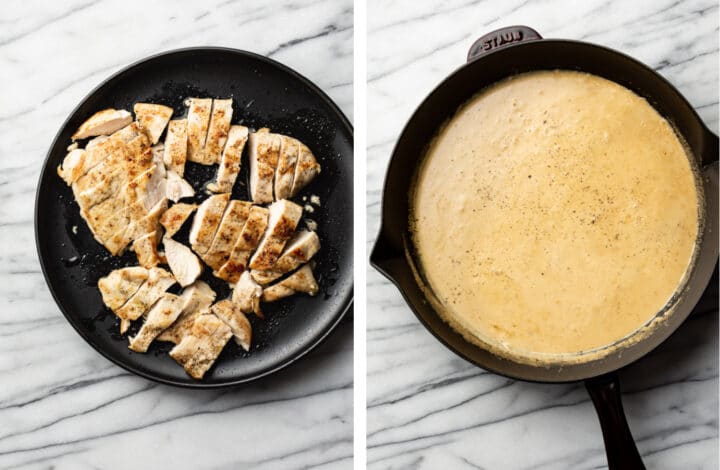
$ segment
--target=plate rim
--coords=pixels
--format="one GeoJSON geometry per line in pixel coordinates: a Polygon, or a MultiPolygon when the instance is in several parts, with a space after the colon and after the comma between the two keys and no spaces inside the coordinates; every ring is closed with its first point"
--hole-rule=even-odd
{"type": "MultiPolygon", "coordinates": [[[[280,371],[297,362],[325,341],[345,317],[354,304],[354,284],[342,300],[339,314],[316,338],[276,365],[262,371],[239,378],[213,383],[201,381],[185,382],[158,376],[122,361],[95,344],[80,325],[69,316],[49,278],[48,270],[41,252],[39,230],[40,192],[53,151],[59,143],[60,136],[70,121],[87,100],[118,77],[134,68],[164,57],[192,52],[205,53],[218,52],[241,56],[262,62],[278,69],[303,83],[332,110],[350,137],[351,143],[354,147],[354,128],[348,118],[334,101],[317,85],[295,70],[273,59],[250,51],[220,46],[197,46],[162,51],[137,60],[123,67],[103,80],[86,94],[70,112],[60,126],[49,147],[42,165],[36,186],[33,216],[33,226],[36,252],[45,283],[56,305],[67,321],[85,342],[106,359],[125,370],[139,376],[157,383],[188,389],[202,389],[213,390],[236,387],[240,385],[256,381],[280,371]]],[[[350,158],[354,160],[354,154],[350,158]]]]}

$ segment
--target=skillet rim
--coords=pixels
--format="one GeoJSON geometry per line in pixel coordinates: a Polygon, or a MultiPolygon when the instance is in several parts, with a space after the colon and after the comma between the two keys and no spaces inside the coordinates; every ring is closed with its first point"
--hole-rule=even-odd
{"type": "MultiPolygon", "coordinates": [[[[187,382],[156,376],[137,367],[130,363],[125,363],[94,343],[81,325],[69,316],[61,300],[61,296],[52,285],[41,249],[38,221],[43,209],[40,205],[40,191],[46,178],[53,149],[59,144],[60,137],[67,125],[86,101],[121,75],[135,68],[164,57],[189,53],[214,53],[218,52],[240,56],[265,63],[298,80],[306,86],[332,110],[341,129],[348,134],[352,146],[354,139],[354,127],[336,103],[319,87],[307,78],[291,68],[273,59],[250,51],[220,46],[195,46],[162,51],[139,59],[122,68],[103,80],[85,95],[72,110],[60,126],[47,152],[42,165],[35,192],[33,227],[36,251],[45,283],[56,305],[68,322],[87,344],[112,363],[136,375],[157,383],[188,389],[199,389],[214,390],[235,387],[258,380],[282,370],[301,359],[325,341],[340,323],[354,304],[354,285],[351,286],[341,300],[340,307],[335,313],[335,318],[319,335],[285,360],[274,366],[243,377],[222,382],[208,383],[202,380],[187,382]]],[[[350,240],[354,250],[354,239],[350,240]]],[[[349,156],[354,162],[354,154],[349,156]]]]}

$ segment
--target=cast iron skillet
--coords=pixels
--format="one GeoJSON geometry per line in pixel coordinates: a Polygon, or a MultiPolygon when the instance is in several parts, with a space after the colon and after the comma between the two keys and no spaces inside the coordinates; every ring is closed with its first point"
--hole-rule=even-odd
{"type": "MultiPolygon", "coordinates": [[[[350,123],[333,102],[317,87],[294,71],[270,59],[247,52],[222,48],[192,48],[163,53],[137,62],[111,77],[91,92],[71,114],[58,133],[50,149],[41,174],[36,199],[35,222],[36,242],[43,273],[52,294],[64,315],[83,338],[104,356],[127,370],[156,381],[185,387],[216,388],[248,382],[281,369],[304,355],[323,340],[342,318],[352,303],[352,261],[353,239],[352,206],[353,132],[350,123]],[[202,381],[194,381],[166,354],[171,345],[167,343],[154,344],[146,355],[128,350],[127,337],[118,335],[117,319],[103,306],[96,284],[98,279],[118,267],[137,264],[133,254],[128,252],[121,258],[112,258],[93,238],[79,214],[70,189],[56,174],[56,168],[64,158],[71,134],[94,112],[107,107],[130,109],[136,101],[146,101],[173,106],[176,117],[186,114],[182,101],[189,96],[234,97],[233,121],[256,129],[265,125],[275,131],[295,137],[307,144],[322,165],[322,173],[294,199],[302,204],[302,196],[319,195],[322,204],[311,216],[317,223],[322,249],[316,256],[316,274],[321,290],[317,297],[297,296],[272,304],[264,304],[265,321],[249,316],[253,327],[253,348],[246,354],[231,341],[202,381]]],[[[187,163],[186,177],[196,189],[198,201],[207,197],[201,186],[214,177],[216,168],[187,163]]],[[[247,200],[247,156],[243,156],[241,171],[232,197],[247,200]]],[[[207,268],[202,279],[209,283],[222,299],[230,293],[227,284],[213,277],[207,268]]],[[[187,242],[188,222],[175,238],[187,242]]]]}
{"type": "Polygon", "coordinates": [[[624,417],[616,371],[647,354],[678,328],[694,307],[707,285],[718,258],[718,137],[707,129],[691,106],[673,86],[650,68],[623,54],[600,46],[576,41],[542,39],[536,31],[524,26],[501,28],[481,38],[470,47],[467,63],[444,80],[419,106],[406,125],[395,147],[386,176],[383,198],[382,225],[371,256],[371,264],[396,285],[422,324],[447,347],[465,359],[487,370],[516,379],[541,382],[566,382],[584,380],[599,415],[605,441],[609,467],[613,469],[637,469],[644,468],[624,417]],[[537,367],[504,359],[468,342],[441,320],[424,296],[413,275],[410,263],[415,263],[408,235],[408,196],[412,177],[428,143],[442,125],[460,106],[484,87],[514,74],[541,69],[568,69],[585,71],[620,83],[646,99],[673,124],[686,140],[702,171],[706,219],[700,242],[700,254],[683,291],[676,296],[677,308],[653,334],[600,360],[561,367],[537,367]]]}

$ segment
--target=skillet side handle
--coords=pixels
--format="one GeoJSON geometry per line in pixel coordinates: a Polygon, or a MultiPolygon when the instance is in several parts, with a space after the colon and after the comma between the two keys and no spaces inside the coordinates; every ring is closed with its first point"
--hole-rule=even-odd
{"type": "Polygon", "coordinates": [[[538,32],[530,27],[519,25],[500,28],[485,35],[476,40],[470,48],[467,57],[467,62],[471,62],[493,51],[505,48],[520,42],[539,40],[542,38],[538,32]]]}
{"type": "Polygon", "coordinates": [[[616,373],[612,373],[585,381],[585,385],[596,409],[602,430],[609,470],[646,470],[640,456],[626,420],[622,405],[619,379],[616,373]]]}
{"type": "Polygon", "coordinates": [[[713,163],[718,162],[719,144],[718,136],[711,132],[707,130],[704,140],[703,149],[701,157],[701,161],[703,168],[713,163]]]}

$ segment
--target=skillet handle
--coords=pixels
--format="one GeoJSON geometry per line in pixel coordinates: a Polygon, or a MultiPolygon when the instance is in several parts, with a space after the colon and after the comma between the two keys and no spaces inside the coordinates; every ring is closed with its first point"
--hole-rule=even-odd
{"type": "Polygon", "coordinates": [[[528,26],[516,25],[501,28],[484,35],[474,42],[470,48],[467,57],[467,62],[471,62],[493,51],[507,47],[520,42],[539,40],[542,38],[538,32],[528,26]]]}
{"type": "Polygon", "coordinates": [[[627,422],[622,405],[619,379],[616,373],[612,373],[584,381],[596,410],[602,430],[609,470],[646,470],[636,446],[627,422]]]}

